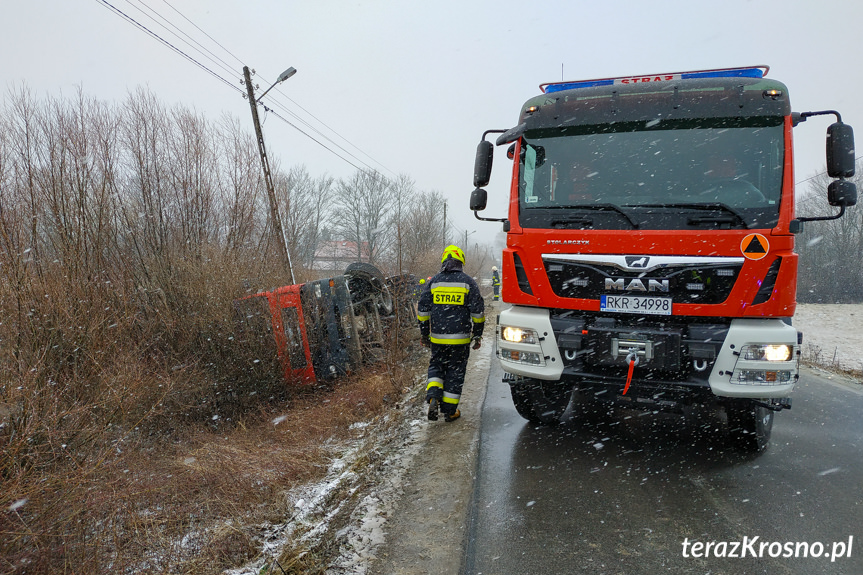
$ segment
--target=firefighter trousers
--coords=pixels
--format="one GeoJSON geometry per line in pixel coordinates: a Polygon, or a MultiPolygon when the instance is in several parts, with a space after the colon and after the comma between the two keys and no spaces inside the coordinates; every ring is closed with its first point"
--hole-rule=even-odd
{"type": "Polygon", "coordinates": [[[462,391],[470,349],[470,344],[445,345],[431,343],[431,358],[428,370],[428,378],[426,399],[437,398],[441,403],[441,413],[453,415],[457,409],[462,391]]]}

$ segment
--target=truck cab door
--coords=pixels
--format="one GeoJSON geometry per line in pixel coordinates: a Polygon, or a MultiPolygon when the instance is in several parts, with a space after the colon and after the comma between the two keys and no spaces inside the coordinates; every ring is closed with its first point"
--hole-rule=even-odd
{"type": "Polygon", "coordinates": [[[306,384],[315,382],[315,375],[311,359],[311,351],[298,291],[278,293],[276,304],[276,336],[279,358],[284,371],[285,381],[306,384]]]}
{"type": "Polygon", "coordinates": [[[350,302],[343,278],[337,277],[309,282],[301,286],[300,295],[306,331],[314,372],[319,380],[329,379],[348,373],[352,368],[349,346],[353,343],[353,329],[345,330],[345,324],[342,320],[345,313],[350,313],[350,302]]]}

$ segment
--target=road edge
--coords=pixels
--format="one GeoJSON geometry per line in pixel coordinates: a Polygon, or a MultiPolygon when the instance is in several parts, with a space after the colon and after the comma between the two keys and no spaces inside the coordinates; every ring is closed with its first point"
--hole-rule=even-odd
{"type": "Polygon", "coordinates": [[[426,426],[426,442],[417,452],[405,477],[403,491],[387,524],[385,542],[378,551],[376,560],[369,567],[368,573],[380,575],[411,575],[433,573],[458,573],[462,566],[478,457],[481,413],[485,397],[493,344],[487,337],[482,347],[471,353],[459,408],[463,416],[455,422],[445,423],[442,418],[436,422],[425,421],[424,406],[417,406],[426,426]]]}

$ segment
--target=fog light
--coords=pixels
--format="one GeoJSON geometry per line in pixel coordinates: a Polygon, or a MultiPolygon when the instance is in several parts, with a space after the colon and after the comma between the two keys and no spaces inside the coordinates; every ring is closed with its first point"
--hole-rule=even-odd
{"type": "Polygon", "coordinates": [[[791,382],[792,372],[787,370],[777,371],[747,370],[741,370],[738,374],[737,379],[735,383],[753,385],[784,385],[791,382]]]}
{"type": "Polygon", "coordinates": [[[537,365],[542,365],[540,354],[533,352],[528,352],[503,348],[500,351],[500,358],[503,360],[524,364],[537,365]]]}

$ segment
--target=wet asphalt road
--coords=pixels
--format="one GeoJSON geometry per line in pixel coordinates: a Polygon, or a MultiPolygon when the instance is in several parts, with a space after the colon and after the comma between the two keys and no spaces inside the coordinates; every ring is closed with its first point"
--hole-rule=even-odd
{"type": "Polygon", "coordinates": [[[743,455],[728,447],[721,418],[709,414],[669,415],[623,410],[591,411],[574,402],[558,428],[531,426],[515,412],[497,360],[493,357],[482,416],[480,452],[463,572],[473,574],[539,574],[562,573],[621,574],[813,574],[863,575],[863,388],[834,383],[806,369],[793,395],[793,409],[776,414],[770,447],[760,456],[743,455]],[[824,557],[784,557],[795,551],[804,554],[798,543],[808,543],[812,554],[824,547],[824,557]],[[713,544],[709,557],[691,543],[713,544]],[[846,555],[830,561],[841,550],[846,555]],[[684,557],[684,542],[690,544],[684,557]]]}

